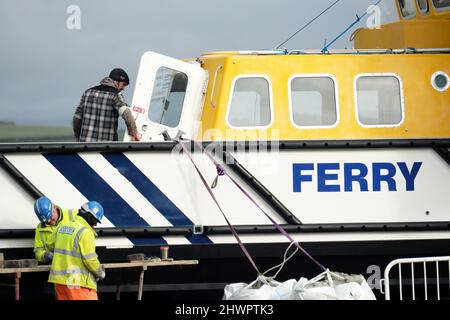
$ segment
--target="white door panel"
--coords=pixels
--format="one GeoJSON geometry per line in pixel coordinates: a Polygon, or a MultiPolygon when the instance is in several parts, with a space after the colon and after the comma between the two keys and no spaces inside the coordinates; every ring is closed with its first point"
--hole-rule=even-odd
{"type": "MultiPolygon", "coordinates": [[[[152,52],[145,52],[141,59],[132,102],[132,109],[135,115],[138,129],[143,135],[143,141],[162,141],[163,137],[159,134],[166,130],[173,139],[179,129],[184,132],[186,138],[195,139],[200,121],[204,99],[205,90],[208,79],[208,73],[196,62],[186,62],[152,52]]],[[[125,140],[129,139],[128,135],[125,135],[125,140]]]]}

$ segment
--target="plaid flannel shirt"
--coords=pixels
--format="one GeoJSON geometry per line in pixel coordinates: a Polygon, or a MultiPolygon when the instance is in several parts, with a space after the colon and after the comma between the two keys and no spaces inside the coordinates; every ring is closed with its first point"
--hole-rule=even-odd
{"type": "Polygon", "coordinates": [[[115,86],[113,81],[109,78],[104,78],[99,86],[91,88],[85,91],[81,98],[80,103],[75,112],[74,117],[81,119],[81,128],[79,138],[79,142],[104,141],[118,141],[118,136],[117,130],[118,128],[118,119],[121,114],[120,110],[124,107],[128,107],[124,100],[123,96],[115,86]]]}

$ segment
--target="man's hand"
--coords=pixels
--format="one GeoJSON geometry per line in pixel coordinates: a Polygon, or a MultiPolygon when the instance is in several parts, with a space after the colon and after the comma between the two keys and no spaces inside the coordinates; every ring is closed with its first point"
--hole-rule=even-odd
{"type": "Polygon", "coordinates": [[[133,136],[131,136],[131,141],[141,141],[142,137],[142,134],[141,133],[137,133],[133,136]]]}
{"type": "Polygon", "coordinates": [[[102,265],[101,265],[99,273],[98,272],[96,280],[97,282],[102,280],[104,279],[106,275],[104,266],[102,265]]]}
{"type": "Polygon", "coordinates": [[[99,274],[99,275],[96,280],[97,282],[102,280],[104,279],[106,275],[105,271],[102,270],[99,274]]]}
{"type": "Polygon", "coordinates": [[[43,263],[49,263],[51,262],[53,257],[53,253],[50,251],[46,251],[43,256],[43,263]]]}

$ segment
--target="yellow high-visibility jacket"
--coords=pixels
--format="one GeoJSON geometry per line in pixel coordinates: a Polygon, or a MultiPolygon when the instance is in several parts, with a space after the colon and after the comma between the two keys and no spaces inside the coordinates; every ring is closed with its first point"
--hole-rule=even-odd
{"type": "Polygon", "coordinates": [[[36,259],[40,262],[45,263],[49,262],[49,253],[50,251],[47,245],[48,239],[57,227],[41,223],[36,227],[35,233],[34,246],[34,251],[36,259]]]}
{"type": "MultiPolygon", "coordinates": [[[[56,228],[56,226],[52,226],[47,224],[39,223],[35,230],[34,247],[34,251],[36,259],[40,262],[45,263],[50,262],[50,251],[47,244],[49,238],[52,234],[56,228]]],[[[77,210],[68,210],[57,207],[59,214],[58,224],[61,223],[63,224],[69,221],[73,221],[76,216],[78,212],[77,210]]]]}
{"type": "Polygon", "coordinates": [[[93,228],[81,217],[77,216],[73,222],[58,225],[49,242],[49,246],[53,249],[54,254],[48,281],[52,283],[76,287],[84,287],[96,290],[97,286],[96,279],[101,277],[103,270],[95,250],[95,238],[97,235],[93,228]]]}

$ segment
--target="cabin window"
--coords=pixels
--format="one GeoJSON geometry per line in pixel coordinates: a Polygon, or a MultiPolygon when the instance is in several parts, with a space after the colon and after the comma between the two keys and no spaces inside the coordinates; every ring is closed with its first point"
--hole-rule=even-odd
{"type": "Polygon", "coordinates": [[[417,0],[418,6],[421,13],[425,13],[429,12],[428,1],[426,0],[417,0]]]}
{"type": "Polygon", "coordinates": [[[151,98],[149,109],[149,117],[150,121],[172,128],[177,127],[180,121],[188,80],[187,74],[165,67],[160,67],[157,71],[151,98]]]}
{"type": "Polygon", "coordinates": [[[450,8],[450,0],[433,0],[433,4],[436,9],[442,9],[446,10],[450,8]]]}
{"type": "Polygon", "coordinates": [[[366,126],[397,126],[403,121],[403,110],[402,87],[400,79],[394,75],[361,75],[356,80],[356,104],[358,120],[361,125],[366,126]]]}
{"type": "Polygon", "coordinates": [[[415,1],[413,0],[399,0],[399,4],[402,15],[405,18],[410,18],[415,16],[416,14],[416,10],[415,1]]]}
{"type": "Polygon", "coordinates": [[[294,76],[290,83],[291,120],[297,127],[317,127],[332,126],[337,123],[337,118],[336,87],[335,82],[330,76],[311,76],[294,76]]]}
{"type": "Polygon", "coordinates": [[[233,86],[231,101],[228,108],[227,120],[230,127],[236,127],[240,128],[251,127],[266,127],[270,125],[272,119],[271,108],[271,102],[270,85],[267,78],[256,76],[250,77],[242,77],[235,79],[233,86]]]}

